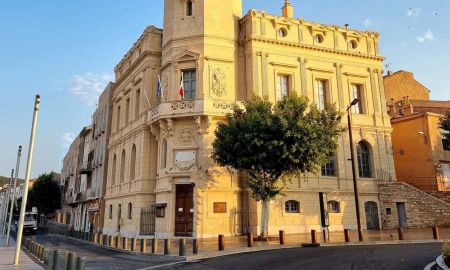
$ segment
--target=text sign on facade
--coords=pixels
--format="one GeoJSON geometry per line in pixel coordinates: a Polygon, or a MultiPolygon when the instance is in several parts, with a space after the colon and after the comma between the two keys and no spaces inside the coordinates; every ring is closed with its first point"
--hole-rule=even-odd
{"type": "Polygon", "coordinates": [[[227,203],[225,202],[214,202],[214,213],[226,213],[227,211],[227,203]]]}

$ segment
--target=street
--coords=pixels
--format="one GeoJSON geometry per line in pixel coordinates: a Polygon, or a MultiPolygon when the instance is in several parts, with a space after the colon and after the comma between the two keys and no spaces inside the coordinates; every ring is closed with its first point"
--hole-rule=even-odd
{"type": "Polygon", "coordinates": [[[96,270],[105,269],[122,269],[131,270],[138,269],[175,262],[180,259],[177,259],[172,257],[154,256],[149,256],[133,255],[84,243],[73,239],[66,239],[46,234],[39,234],[32,236],[24,236],[34,240],[35,241],[48,247],[56,247],[62,251],[76,252],[78,256],[86,257],[87,261],[86,268],[96,270]]]}
{"type": "Polygon", "coordinates": [[[172,264],[178,260],[172,257],[154,256],[138,256],[112,250],[84,243],[71,239],[65,239],[45,234],[29,236],[36,241],[47,246],[56,247],[61,250],[77,252],[78,256],[86,256],[88,269],[142,269],[157,266],[161,269],[207,270],[212,269],[229,270],[247,269],[245,270],[276,269],[328,269],[345,270],[349,269],[380,270],[384,269],[407,270],[422,269],[437,257],[442,247],[441,243],[389,245],[355,246],[324,247],[316,248],[297,248],[256,252],[220,257],[185,263],[172,264]]]}
{"type": "Polygon", "coordinates": [[[192,263],[187,263],[160,268],[159,269],[207,270],[228,270],[236,270],[240,269],[251,270],[271,269],[284,270],[292,269],[293,270],[305,269],[309,270],[322,269],[345,270],[417,270],[422,269],[436,258],[442,247],[442,243],[433,243],[429,244],[378,245],[372,246],[321,247],[319,248],[299,248],[268,251],[253,253],[248,253],[205,260],[192,263]]]}

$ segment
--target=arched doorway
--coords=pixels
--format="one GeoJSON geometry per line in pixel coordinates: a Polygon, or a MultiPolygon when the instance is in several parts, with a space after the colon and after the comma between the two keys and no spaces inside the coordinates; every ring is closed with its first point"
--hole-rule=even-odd
{"type": "Polygon", "coordinates": [[[378,211],[378,207],[377,203],[372,201],[369,201],[365,203],[366,223],[368,231],[369,230],[378,230],[380,229],[378,211]]]}

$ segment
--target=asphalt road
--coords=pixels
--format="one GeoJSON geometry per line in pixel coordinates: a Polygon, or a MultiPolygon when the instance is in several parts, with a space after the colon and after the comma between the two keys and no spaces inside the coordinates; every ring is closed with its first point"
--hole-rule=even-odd
{"type": "Polygon", "coordinates": [[[76,252],[78,256],[86,257],[87,261],[86,266],[87,270],[98,270],[102,269],[115,270],[130,270],[139,269],[166,264],[176,262],[177,259],[170,257],[133,255],[84,243],[76,240],[67,239],[46,234],[39,234],[32,236],[28,235],[24,237],[32,238],[35,241],[48,247],[52,247],[62,251],[76,252]]]}
{"type": "Polygon", "coordinates": [[[186,263],[159,268],[157,269],[208,270],[239,270],[243,269],[248,270],[263,270],[267,269],[274,270],[298,270],[302,269],[313,270],[317,269],[348,270],[409,270],[422,269],[436,258],[441,250],[442,244],[438,243],[432,243],[428,244],[379,245],[369,246],[322,247],[318,248],[299,248],[248,253],[204,260],[198,262],[186,263]]]}

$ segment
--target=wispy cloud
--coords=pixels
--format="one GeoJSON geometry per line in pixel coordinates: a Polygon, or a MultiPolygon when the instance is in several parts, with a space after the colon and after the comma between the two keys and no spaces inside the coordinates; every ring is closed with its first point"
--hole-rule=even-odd
{"type": "Polygon", "coordinates": [[[421,14],[422,10],[419,8],[409,8],[406,14],[409,17],[417,17],[421,14]]]}
{"type": "Polygon", "coordinates": [[[423,43],[427,41],[431,41],[430,42],[434,40],[435,38],[431,30],[429,30],[425,32],[422,36],[418,36],[417,39],[419,42],[423,43]]]}
{"type": "Polygon", "coordinates": [[[76,138],[76,134],[72,132],[65,132],[61,137],[61,141],[63,149],[66,151],[67,151],[72,143],[75,139],[76,138]]]}
{"type": "Polygon", "coordinates": [[[372,23],[371,19],[367,19],[363,21],[363,25],[367,27],[372,25],[372,23]]]}
{"type": "Polygon", "coordinates": [[[109,82],[113,80],[113,75],[106,73],[95,73],[90,72],[76,75],[70,80],[68,91],[77,98],[84,103],[89,106],[94,106],[97,102],[99,96],[109,82]]]}

